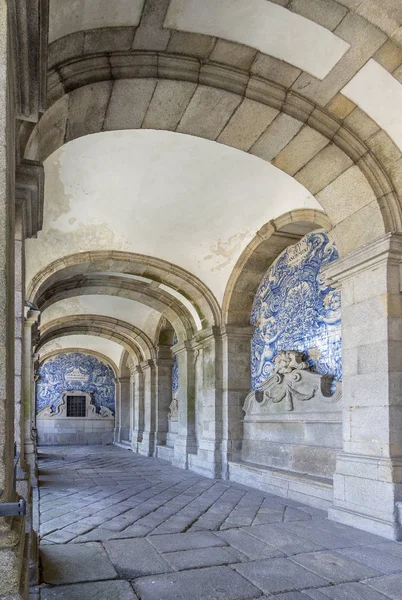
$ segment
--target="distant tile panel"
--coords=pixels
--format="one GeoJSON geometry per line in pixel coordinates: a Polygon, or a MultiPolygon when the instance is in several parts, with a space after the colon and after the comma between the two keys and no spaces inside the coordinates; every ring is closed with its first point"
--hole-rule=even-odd
{"type": "Polygon", "coordinates": [[[93,356],[85,353],[74,352],[70,353],[61,353],[44,361],[40,366],[38,372],[39,377],[36,388],[36,408],[37,412],[50,405],[54,409],[61,401],[63,391],[81,391],[90,393],[97,408],[104,406],[115,412],[115,392],[114,373],[111,367],[93,356]]]}

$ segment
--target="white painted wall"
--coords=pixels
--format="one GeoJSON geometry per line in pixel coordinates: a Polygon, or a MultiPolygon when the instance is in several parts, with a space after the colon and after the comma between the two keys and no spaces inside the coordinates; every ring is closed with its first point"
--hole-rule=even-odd
{"type": "Polygon", "coordinates": [[[325,77],[349,48],[349,44],[325,28],[308,19],[266,0],[171,0],[164,26],[169,28],[216,36],[253,47],[264,53],[285,61],[321,79],[325,77]]]}
{"type": "Polygon", "coordinates": [[[117,296],[99,295],[87,295],[85,296],[78,296],[62,300],[45,309],[41,315],[41,324],[45,324],[52,320],[67,316],[93,314],[106,316],[124,321],[142,330],[154,341],[156,331],[161,315],[160,313],[139,302],[117,296]]]}
{"type": "Polygon", "coordinates": [[[72,349],[91,350],[102,354],[110,359],[118,368],[124,348],[116,342],[95,336],[87,335],[70,335],[56,339],[44,345],[40,351],[40,356],[43,356],[49,352],[56,350],[72,349]]]}
{"type": "Polygon", "coordinates": [[[357,73],[342,90],[342,93],[356,104],[364,111],[383,129],[384,129],[402,151],[402,84],[377,62],[371,58],[357,73]]]}
{"type": "Polygon", "coordinates": [[[143,7],[145,0],[50,0],[49,5],[49,42],[52,42],[59,38],[72,33],[85,30],[110,26],[137,26],[140,20],[143,7]]]}
{"type": "Polygon", "coordinates": [[[233,148],[200,138],[164,131],[137,130],[106,132],[83,137],[69,143],[57,151],[45,161],[46,184],[43,229],[36,239],[26,240],[27,283],[40,270],[56,259],[76,252],[104,249],[130,251],[153,256],[177,264],[202,279],[221,302],[230,273],[241,253],[257,232],[266,222],[296,208],[321,209],[320,205],[304,187],[291,177],[263,160],[233,148]]]}

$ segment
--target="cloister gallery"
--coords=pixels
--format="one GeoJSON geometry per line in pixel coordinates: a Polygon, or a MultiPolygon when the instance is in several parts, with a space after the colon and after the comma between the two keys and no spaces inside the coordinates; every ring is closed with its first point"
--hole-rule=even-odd
{"type": "MultiPolygon", "coordinates": [[[[44,502],[47,470],[38,478],[38,458],[58,457],[54,466],[67,491],[62,461],[117,457],[141,469],[171,469],[172,476],[256,497],[313,517],[328,511],[327,527],[351,526],[384,542],[402,540],[402,2],[398,0],[0,0],[0,520],[0,598],[27,599],[28,587],[58,582],[40,578],[38,545],[40,533],[38,501],[44,502]]],[[[152,596],[140,583],[125,594],[76,595],[51,588],[31,589],[32,598],[170,598],[169,594],[152,596]]],[[[219,595],[186,595],[180,588],[175,598],[255,598],[297,588],[266,588],[242,573],[259,590],[219,595]]],[[[310,596],[316,598],[400,598],[371,590],[370,594],[310,596]]],[[[94,536],[65,545],[80,550],[110,538],[94,536]]],[[[61,552],[57,538],[43,539],[45,556],[61,552]]],[[[90,529],[64,530],[64,542],[90,529]]],[[[240,578],[241,568],[226,569],[240,578]]]]}

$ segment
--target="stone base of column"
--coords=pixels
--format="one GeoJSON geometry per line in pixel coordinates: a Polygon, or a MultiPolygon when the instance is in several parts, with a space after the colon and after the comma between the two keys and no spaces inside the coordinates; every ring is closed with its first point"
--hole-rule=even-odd
{"type": "Polygon", "coordinates": [[[337,457],[337,467],[334,477],[334,505],[327,511],[330,519],[397,541],[402,540],[402,528],[400,504],[402,497],[402,486],[401,482],[402,468],[402,460],[397,461],[385,458],[353,455],[342,453],[337,457]]]}
{"type": "Polygon", "coordinates": [[[138,453],[144,456],[150,457],[155,456],[156,448],[156,436],[154,432],[143,432],[142,437],[142,441],[138,445],[138,453]]]}
{"type": "Polygon", "coordinates": [[[172,465],[176,466],[183,469],[187,469],[189,467],[189,463],[188,458],[190,454],[195,455],[197,454],[197,444],[196,440],[187,436],[183,436],[177,435],[174,446],[174,451],[172,461],[172,465]]]}
{"type": "Polygon", "coordinates": [[[138,453],[139,453],[139,448],[141,444],[143,435],[141,431],[134,429],[132,430],[131,447],[133,452],[138,453]]]}
{"type": "Polygon", "coordinates": [[[13,600],[26,600],[28,593],[28,546],[26,542],[25,523],[25,518],[20,517],[13,520],[13,524],[9,526],[5,523],[0,524],[0,597],[5,599],[9,598],[13,600]]]}
{"type": "Polygon", "coordinates": [[[222,473],[221,452],[220,444],[213,441],[204,440],[200,440],[199,443],[197,454],[188,454],[188,468],[199,474],[209,478],[221,478],[222,473]]]}
{"type": "Polygon", "coordinates": [[[114,443],[119,443],[120,441],[120,427],[114,429],[114,435],[113,439],[114,443]]]}

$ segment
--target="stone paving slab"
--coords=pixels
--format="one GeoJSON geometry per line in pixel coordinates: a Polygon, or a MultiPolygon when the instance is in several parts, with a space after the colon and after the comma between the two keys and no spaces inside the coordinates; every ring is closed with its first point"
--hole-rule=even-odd
{"type": "Polygon", "coordinates": [[[163,553],[195,549],[208,548],[218,546],[225,546],[226,542],[215,534],[208,532],[200,532],[196,533],[187,533],[166,535],[150,536],[149,540],[157,550],[163,553]]]}
{"type": "Polygon", "coordinates": [[[328,584],[328,580],[325,579],[292,562],[288,559],[276,558],[235,565],[234,569],[259,588],[266,594],[277,594],[281,592],[288,592],[310,587],[320,587],[328,584]]]}
{"type": "Polygon", "coordinates": [[[137,579],[134,583],[134,589],[142,600],[245,600],[261,598],[261,591],[240,575],[228,567],[212,567],[208,568],[186,571],[169,575],[162,575],[137,579]]]}
{"type": "Polygon", "coordinates": [[[402,553],[401,557],[397,557],[382,550],[376,547],[357,546],[359,547],[349,548],[339,550],[337,552],[366,565],[384,574],[390,574],[400,572],[402,572],[402,553]]]}
{"type": "Polygon", "coordinates": [[[134,592],[132,587],[128,582],[122,581],[106,581],[101,582],[78,584],[42,589],[40,595],[41,600],[139,600],[134,592]]]}
{"type": "Polygon", "coordinates": [[[352,581],[357,581],[365,578],[379,576],[381,572],[333,551],[323,551],[321,552],[308,553],[292,557],[292,561],[327,579],[331,584],[342,583],[352,581]]]}
{"type": "Polygon", "coordinates": [[[289,531],[284,528],[273,525],[265,525],[261,526],[255,526],[243,529],[246,533],[257,538],[270,545],[289,556],[295,554],[299,554],[304,552],[319,551],[325,549],[322,545],[309,541],[298,536],[289,531]]]}
{"type": "Polygon", "coordinates": [[[314,600],[326,600],[329,598],[333,600],[386,600],[386,597],[382,594],[359,583],[354,582],[350,583],[347,583],[316,590],[309,590],[305,592],[306,595],[314,600]]]}
{"type": "Polygon", "coordinates": [[[217,532],[220,538],[233,547],[240,551],[252,560],[256,560],[266,558],[276,558],[283,557],[286,555],[277,549],[248,534],[246,531],[239,529],[232,529],[232,530],[221,532],[217,532]]]}
{"type": "Polygon", "coordinates": [[[184,551],[173,552],[164,554],[164,557],[174,569],[178,571],[206,567],[225,565],[227,565],[239,562],[239,557],[229,551],[228,549],[220,547],[214,547],[206,549],[196,549],[184,551]]]}
{"type": "Polygon", "coordinates": [[[48,545],[41,548],[41,561],[43,572],[43,582],[56,585],[66,583],[97,581],[117,578],[118,576],[104,548],[99,543],[91,543],[79,545],[48,545]]]}
{"type": "Polygon", "coordinates": [[[368,580],[367,582],[363,582],[369,587],[383,594],[388,598],[390,598],[393,600],[402,600],[402,579],[400,575],[390,575],[382,577],[368,580]]]}
{"type": "Polygon", "coordinates": [[[111,542],[106,542],[105,545],[106,550],[109,555],[112,562],[122,579],[132,579],[153,574],[167,573],[173,570],[169,563],[159,554],[148,540],[144,539],[128,539],[126,540],[118,540],[111,542]]]}

